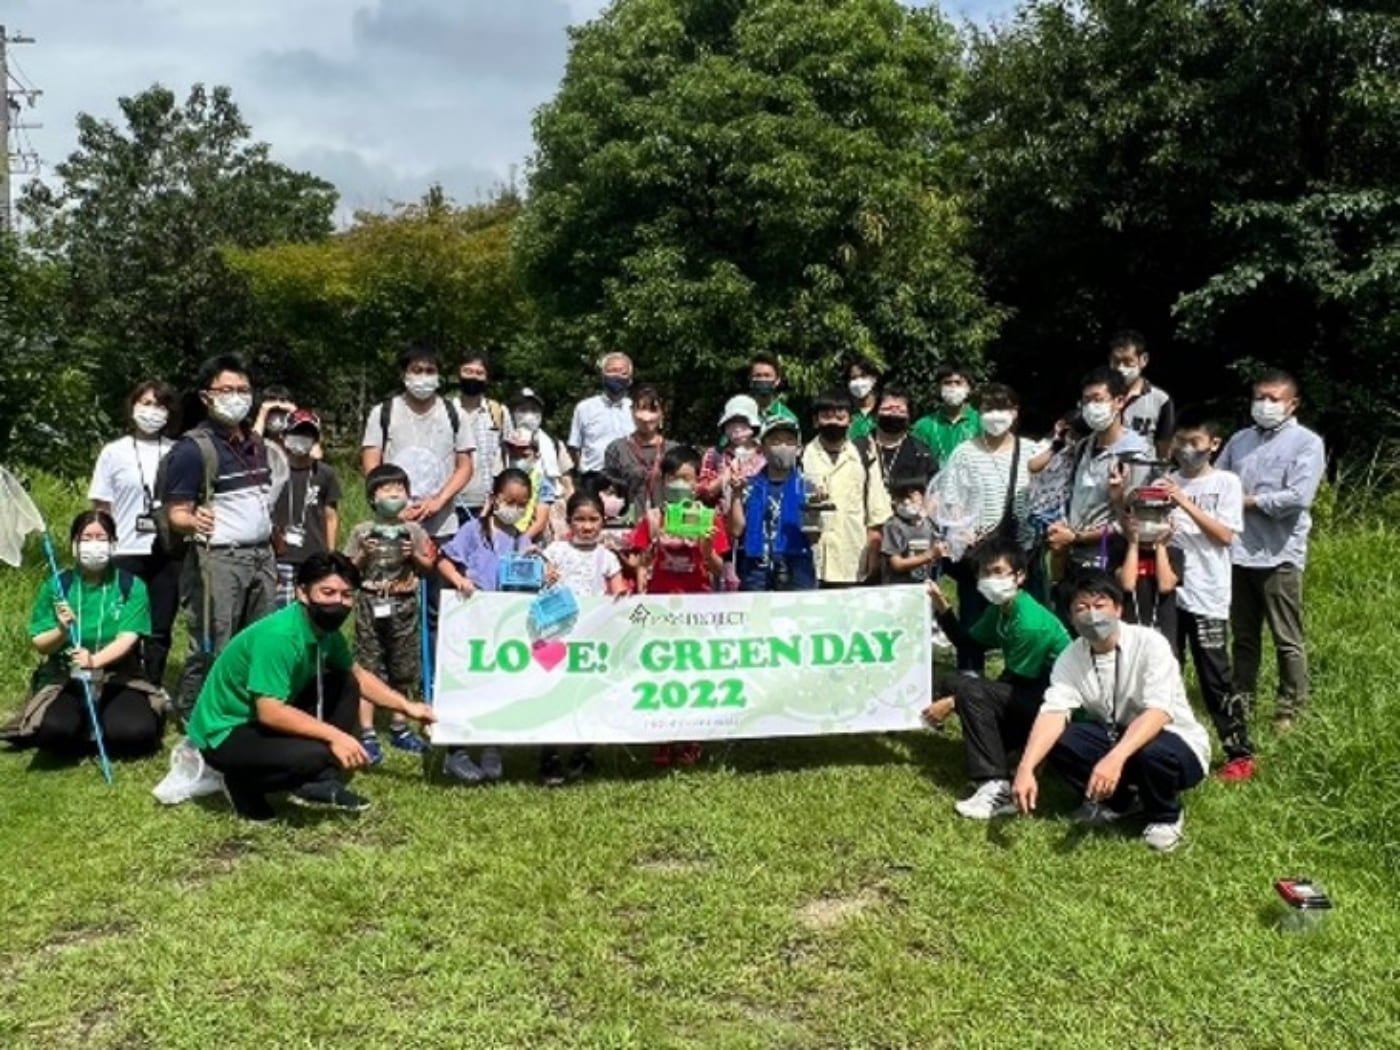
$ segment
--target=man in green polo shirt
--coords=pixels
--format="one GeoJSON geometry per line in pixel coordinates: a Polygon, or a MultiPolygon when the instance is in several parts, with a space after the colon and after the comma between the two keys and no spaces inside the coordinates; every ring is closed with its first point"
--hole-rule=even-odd
{"type": "Polygon", "coordinates": [[[960,366],[944,365],[935,374],[935,385],[939,391],[940,405],[935,411],[919,419],[911,429],[911,435],[920,440],[932,450],[938,468],[942,469],[957,446],[979,434],[981,426],[979,412],[967,403],[971,390],[971,372],[960,366]]]}
{"type": "Polygon", "coordinates": [[[965,817],[984,820],[1016,811],[1011,797],[1009,752],[1023,748],[1038,714],[1055,660],[1072,641],[1060,620],[1023,590],[1027,559],[1014,542],[994,541],[978,555],[978,590],[989,603],[986,613],[964,634],[947,599],[934,582],[929,588],[941,627],[955,643],[1002,650],[1004,674],[996,681],[969,675],[941,676],[935,690],[939,697],[925,714],[933,723],[955,708],[961,722],[967,769],[977,788],[969,798],[957,802],[955,808],[965,817]]]}
{"type": "Polygon", "coordinates": [[[212,768],[223,774],[229,797],[240,817],[263,821],[276,816],[266,795],[288,790],[290,801],[300,806],[358,812],[368,808],[369,801],[347,790],[345,775],[368,764],[368,757],[355,734],[360,698],[423,723],[434,721],[432,708],[409,700],[355,662],[341,629],[352,609],[361,576],[352,562],[339,552],[318,552],[301,563],[296,578],[296,603],[249,626],[231,640],[217,657],[200,691],[187,726],[187,735],[212,768]]]}
{"type": "Polygon", "coordinates": [[[749,394],[753,397],[759,408],[761,425],[781,418],[797,425],[798,417],[782,400],[781,390],[783,382],[779,361],[774,355],[759,352],[752,357],[749,364],[749,394]]]}

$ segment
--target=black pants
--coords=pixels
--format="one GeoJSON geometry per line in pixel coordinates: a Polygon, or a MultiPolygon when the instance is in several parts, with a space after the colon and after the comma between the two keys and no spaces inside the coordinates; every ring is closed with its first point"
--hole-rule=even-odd
{"type": "MultiPolygon", "coordinates": [[[[979,620],[988,607],[988,603],[978,589],[978,571],[975,564],[966,560],[949,563],[947,572],[956,583],[958,621],[965,635],[970,635],[972,626],[979,620]]],[[[962,645],[956,649],[956,666],[959,671],[970,671],[980,675],[985,670],[985,650],[975,645],[962,645]]]]}
{"type": "MultiPolygon", "coordinates": [[[[152,707],[147,694],[118,683],[109,683],[95,699],[106,748],[110,757],[138,757],[151,754],[160,747],[164,721],[152,707]]],[[[82,684],[72,680],[47,709],[35,732],[34,743],[37,748],[59,755],[76,757],[92,753],[95,747],[82,684]]]]}
{"type": "Polygon", "coordinates": [[[1008,753],[1024,747],[1043,700],[1045,684],[1009,677],[996,681],[964,675],[940,676],[937,696],[952,695],[962,729],[965,757],[969,778],[976,783],[997,779],[1011,779],[1008,753]]]}
{"type": "Polygon", "coordinates": [[[1184,609],[1178,609],[1178,648],[1183,652],[1189,651],[1201,686],[1203,701],[1228,759],[1252,756],[1252,746],[1248,733],[1249,704],[1247,695],[1233,693],[1227,642],[1227,621],[1202,617],[1184,609]]]}
{"type": "MultiPolygon", "coordinates": [[[[341,768],[328,745],[321,741],[282,733],[255,722],[236,727],[220,745],[202,752],[209,765],[223,775],[235,809],[241,813],[266,806],[266,793],[291,790],[317,780],[341,778],[341,768]]],[[[323,677],[324,721],[353,736],[357,724],[360,693],[355,678],[348,673],[326,672],[323,677]]],[[[293,706],[315,717],[318,698],[315,680],[292,702],[293,706]]]]}
{"type": "Polygon", "coordinates": [[[180,560],[173,560],[160,550],[157,542],[155,552],[146,556],[120,556],[113,560],[117,567],[142,580],[147,590],[151,619],[151,632],[143,641],[143,670],[145,679],[155,686],[162,686],[172,642],[173,626],[179,607],[180,560]]]}
{"type": "MultiPolygon", "coordinates": [[[[1173,823],[1181,816],[1181,792],[1200,782],[1206,774],[1196,756],[1178,735],[1165,730],[1125,762],[1118,790],[1107,802],[1110,808],[1122,812],[1131,807],[1131,788],[1136,788],[1148,823],[1173,823]]],[[[1093,768],[1114,746],[1103,724],[1085,722],[1069,724],[1048,755],[1051,766],[1083,797],[1093,768]]]]}

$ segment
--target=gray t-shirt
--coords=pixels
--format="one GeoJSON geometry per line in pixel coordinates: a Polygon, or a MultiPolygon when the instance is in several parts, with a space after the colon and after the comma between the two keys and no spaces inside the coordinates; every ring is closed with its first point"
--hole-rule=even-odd
{"type": "Polygon", "coordinates": [[[1167,392],[1145,380],[1142,392],[1128,399],[1122,413],[1123,422],[1127,428],[1156,446],[1171,440],[1175,427],[1175,415],[1173,402],[1167,392]]]}
{"type": "Polygon", "coordinates": [[[937,540],[937,530],[932,521],[926,517],[910,523],[896,516],[885,523],[882,530],[882,584],[905,584],[926,582],[929,577],[929,566],[925,565],[908,572],[896,572],[891,568],[889,559],[892,555],[907,556],[913,552],[912,547],[917,544],[924,544],[924,550],[937,540]]]}
{"type": "MultiPolygon", "coordinates": [[[[440,491],[454,473],[456,453],[471,453],[476,448],[474,428],[462,419],[455,435],[447,408],[441,398],[436,399],[428,411],[421,414],[414,411],[403,396],[393,398],[386,445],[381,420],[382,405],[377,405],[369,412],[361,447],[381,449],[384,462],[401,467],[410,478],[411,498],[415,501],[430,498],[440,491]]],[[[436,537],[450,537],[457,531],[458,525],[454,507],[451,500],[442,511],[421,523],[430,535],[436,537]]]]}

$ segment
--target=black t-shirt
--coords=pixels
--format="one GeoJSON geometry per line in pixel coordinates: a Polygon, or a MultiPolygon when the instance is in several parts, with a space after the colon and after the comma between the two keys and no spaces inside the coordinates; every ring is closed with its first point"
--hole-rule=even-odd
{"type": "MultiPolygon", "coordinates": [[[[1178,647],[1178,614],[1175,589],[1166,593],[1160,591],[1156,576],[1156,551],[1142,546],[1139,551],[1139,570],[1134,591],[1125,595],[1123,618],[1125,622],[1151,627],[1163,635],[1168,641],[1179,662],[1181,657],[1178,647]]],[[[1125,537],[1115,534],[1110,540],[1108,548],[1109,571],[1116,576],[1126,559],[1127,543],[1125,537]]],[[[1184,572],[1184,551],[1170,545],[1167,549],[1167,560],[1178,580],[1178,586],[1184,572]]]]}
{"type": "Polygon", "coordinates": [[[862,460],[877,468],[880,476],[888,489],[893,481],[922,478],[927,483],[937,472],[933,453],[923,441],[911,435],[906,435],[900,444],[892,448],[883,447],[873,436],[860,439],[857,444],[862,460]]]}
{"type": "Polygon", "coordinates": [[[287,482],[280,494],[274,509],[273,520],[279,561],[288,564],[301,564],[313,553],[324,552],[328,549],[325,525],[325,510],[337,506],[341,498],[341,487],[334,470],[322,461],[307,468],[292,468],[287,482]],[[288,531],[300,529],[303,542],[298,546],[287,541],[288,531]]]}

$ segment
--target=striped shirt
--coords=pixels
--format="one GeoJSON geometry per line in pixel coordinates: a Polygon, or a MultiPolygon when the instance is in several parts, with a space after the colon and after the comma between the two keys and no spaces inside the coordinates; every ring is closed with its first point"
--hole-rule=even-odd
{"type": "MultiPolygon", "coordinates": [[[[214,530],[209,541],[211,546],[254,546],[269,543],[272,533],[271,505],[275,499],[267,447],[261,438],[241,429],[228,433],[207,422],[198,427],[211,433],[219,465],[213,486],[214,530]]],[[[202,504],[205,486],[202,455],[194,440],[186,436],[179,440],[169,455],[166,498],[168,502],[202,504]]]]}
{"type": "MultiPolygon", "coordinates": [[[[1009,484],[1013,449],[1009,442],[1001,452],[993,453],[984,448],[980,440],[968,440],[954,448],[936,482],[936,495],[946,513],[960,518],[970,516],[972,528],[980,535],[996,527],[1005,513],[1007,492],[1009,484]]],[[[1033,539],[1028,520],[1029,490],[1030,486],[1029,463],[1034,451],[1029,440],[1015,437],[1020,449],[1011,511],[1017,523],[1018,542],[1025,548],[1030,548],[1033,539]]]]}

